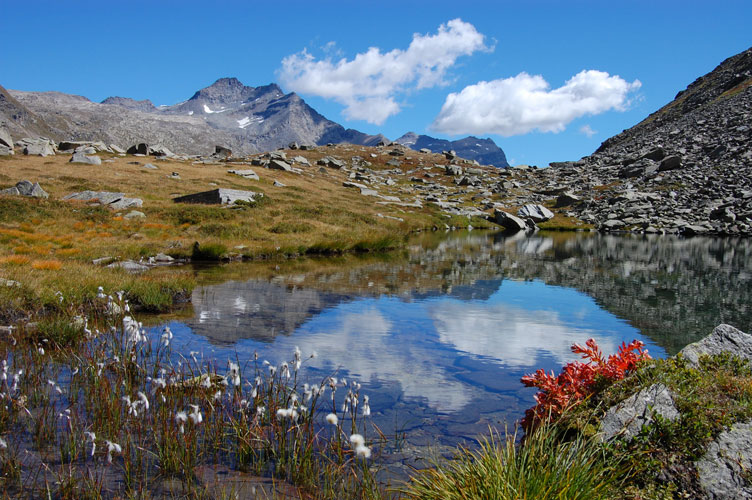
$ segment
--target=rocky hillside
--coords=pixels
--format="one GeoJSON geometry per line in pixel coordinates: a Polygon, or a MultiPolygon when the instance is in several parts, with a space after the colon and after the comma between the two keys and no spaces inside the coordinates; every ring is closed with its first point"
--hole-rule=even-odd
{"type": "Polygon", "coordinates": [[[471,136],[456,141],[452,141],[434,138],[426,135],[419,135],[413,132],[409,132],[394,141],[409,147],[414,150],[418,151],[425,149],[434,153],[440,153],[443,151],[455,151],[459,157],[474,160],[484,165],[492,165],[500,168],[509,166],[505,154],[502,149],[497,146],[492,139],[481,139],[471,136]]]}
{"type": "Polygon", "coordinates": [[[556,163],[529,176],[526,186],[534,196],[544,197],[567,191],[576,196],[559,202],[563,206],[572,203],[569,213],[604,230],[631,230],[691,234],[751,234],[752,227],[752,48],[722,62],[716,69],[692,83],[671,102],[635,126],[605,141],[594,154],[579,161],[556,163]]]}
{"type": "Polygon", "coordinates": [[[372,136],[344,127],[323,117],[294,93],[284,94],[276,84],[257,87],[246,86],[234,78],[221,78],[210,86],[198,91],[189,99],[176,105],[155,107],[149,100],[138,101],[122,97],[110,97],[98,104],[84,97],[52,92],[3,91],[0,100],[0,122],[5,122],[15,138],[45,136],[57,140],[103,141],[125,147],[138,143],[161,144],[173,151],[184,154],[206,154],[213,151],[215,145],[221,145],[241,154],[278,149],[291,143],[318,144],[347,142],[372,146],[386,139],[381,135],[372,136]]]}

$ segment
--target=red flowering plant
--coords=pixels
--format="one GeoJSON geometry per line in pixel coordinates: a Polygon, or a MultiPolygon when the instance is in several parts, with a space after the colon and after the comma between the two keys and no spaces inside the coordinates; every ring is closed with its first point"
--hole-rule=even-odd
{"type": "Polygon", "coordinates": [[[616,354],[612,354],[606,359],[594,339],[590,338],[584,346],[574,343],[571,349],[574,353],[581,354],[585,362],[579,361],[571,362],[564,366],[560,374],[556,377],[553,372],[549,374],[540,368],[534,374],[522,376],[521,381],[526,387],[537,387],[540,391],[535,395],[536,405],[527,411],[522,422],[522,427],[528,431],[536,427],[539,423],[554,420],[562,414],[564,410],[593,393],[597,382],[605,380],[611,382],[622,379],[642,361],[650,358],[643,342],[636,340],[627,345],[623,341],[616,354]]]}

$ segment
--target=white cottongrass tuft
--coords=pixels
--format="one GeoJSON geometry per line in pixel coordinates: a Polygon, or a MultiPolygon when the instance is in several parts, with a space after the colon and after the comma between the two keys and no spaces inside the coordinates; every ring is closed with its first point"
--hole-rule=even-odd
{"type": "Polygon", "coordinates": [[[118,453],[118,454],[122,453],[122,449],[120,445],[116,443],[110,441],[106,441],[107,449],[108,447],[107,458],[107,462],[111,464],[112,462],[112,453],[118,453]]]}
{"type": "Polygon", "coordinates": [[[337,425],[338,423],[338,419],[337,415],[333,413],[329,413],[326,417],[326,422],[332,425],[337,425]]]}
{"type": "Polygon", "coordinates": [[[197,425],[198,424],[202,423],[203,419],[202,415],[199,410],[199,406],[197,405],[189,404],[189,406],[194,410],[188,415],[192,422],[197,425]]]}
{"type": "Polygon", "coordinates": [[[359,434],[354,434],[350,436],[350,441],[351,445],[355,451],[356,455],[363,458],[370,458],[371,454],[371,449],[365,445],[365,440],[363,436],[359,434]]]}
{"type": "Polygon", "coordinates": [[[176,413],[175,418],[176,423],[179,425],[179,429],[181,434],[184,433],[184,425],[187,421],[188,417],[185,411],[180,411],[176,413]]]}

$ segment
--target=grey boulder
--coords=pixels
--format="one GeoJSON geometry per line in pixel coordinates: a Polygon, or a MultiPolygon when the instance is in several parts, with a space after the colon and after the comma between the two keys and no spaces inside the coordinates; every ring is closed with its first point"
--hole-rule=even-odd
{"type": "Polygon", "coordinates": [[[526,222],[518,217],[499,209],[494,209],[494,221],[499,225],[503,227],[508,231],[516,231],[525,230],[528,228],[526,222]]]}
{"type": "Polygon", "coordinates": [[[688,345],[683,349],[679,353],[693,365],[698,365],[701,355],[714,355],[726,352],[730,352],[739,357],[745,359],[752,361],[752,336],[726,324],[721,324],[716,327],[711,334],[697,342],[688,345]]]}
{"type": "Polygon", "coordinates": [[[746,480],[752,467],[752,422],[734,424],[730,430],[722,432],[708,447],[704,456],[695,463],[701,485],[708,499],[721,500],[752,499],[752,485],[746,480]]]}
{"type": "Polygon", "coordinates": [[[669,389],[664,384],[655,384],[640,391],[607,411],[601,422],[601,436],[603,440],[610,440],[616,437],[628,440],[636,436],[644,426],[653,422],[655,415],[659,415],[665,419],[672,421],[679,418],[679,413],[674,403],[673,397],[669,389]]]}
{"type": "Polygon", "coordinates": [[[554,214],[544,206],[535,204],[526,204],[518,210],[518,217],[531,219],[535,222],[544,222],[553,218],[554,214]]]}
{"type": "Polygon", "coordinates": [[[69,162],[74,163],[78,163],[94,165],[101,165],[101,159],[97,156],[88,156],[82,152],[75,152],[72,156],[69,162]]]}
{"type": "Polygon", "coordinates": [[[142,199],[125,197],[124,193],[110,192],[84,191],[70,194],[64,197],[63,200],[74,200],[83,201],[100,205],[107,206],[116,210],[120,210],[133,207],[140,207],[143,203],[142,199]]]}
{"type": "Polygon", "coordinates": [[[0,194],[11,195],[16,195],[39,198],[48,198],[48,194],[44,191],[38,183],[32,183],[27,180],[22,180],[13,187],[0,191],[0,194]]]}
{"type": "Polygon", "coordinates": [[[228,170],[228,173],[240,176],[249,179],[259,181],[257,180],[261,180],[254,170],[250,169],[243,170],[228,170]]]}
{"type": "Polygon", "coordinates": [[[268,168],[276,170],[280,170],[289,172],[293,171],[291,165],[284,161],[276,159],[271,159],[268,164],[268,168]]]}

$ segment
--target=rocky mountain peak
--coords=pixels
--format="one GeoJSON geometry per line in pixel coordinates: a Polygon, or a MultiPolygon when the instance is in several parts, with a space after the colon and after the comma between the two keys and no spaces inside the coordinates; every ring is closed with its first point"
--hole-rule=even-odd
{"type": "Polygon", "coordinates": [[[134,99],[116,96],[112,96],[101,101],[101,104],[118,105],[130,109],[149,112],[157,110],[152,101],[147,99],[138,101],[134,100],[134,99]]]}
{"type": "Polygon", "coordinates": [[[505,154],[502,149],[498,147],[492,139],[479,139],[473,136],[466,137],[458,140],[452,141],[434,138],[426,135],[419,135],[414,132],[409,132],[394,141],[415,150],[427,149],[435,153],[453,150],[462,158],[471,160],[475,160],[482,164],[500,167],[505,167],[509,166],[505,154]]]}

